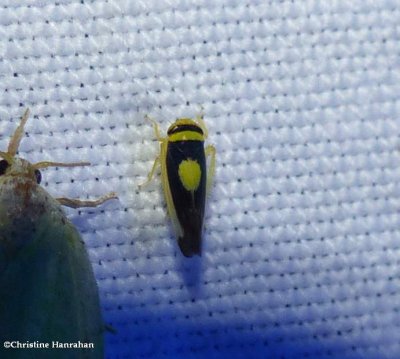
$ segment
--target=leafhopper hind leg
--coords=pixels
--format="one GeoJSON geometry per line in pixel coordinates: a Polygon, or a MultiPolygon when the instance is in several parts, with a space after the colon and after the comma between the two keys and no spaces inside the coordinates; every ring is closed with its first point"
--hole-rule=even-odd
{"type": "Polygon", "coordinates": [[[95,200],[82,200],[67,198],[61,197],[63,198],[57,198],[57,201],[62,205],[73,208],[92,207],[96,207],[100,205],[109,200],[118,198],[115,192],[111,192],[95,200]]]}
{"type": "Polygon", "coordinates": [[[215,172],[216,158],[216,148],[212,145],[208,145],[205,149],[205,153],[206,157],[210,157],[209,167],[207,173],[207,177],[206,190],[207,196],[208,196],[211,190],[212,185],[215,172]]]}
{"type": "Polygon", "coordinates": [[[153,164],[152,168],[147,177],[147,180],[144,182],[138,185],[139,189],[141,189],[146,186],[150,183],[154,176],[154,174],[157,168],[160,164],[160,156],[157,156],[153,164]]]}

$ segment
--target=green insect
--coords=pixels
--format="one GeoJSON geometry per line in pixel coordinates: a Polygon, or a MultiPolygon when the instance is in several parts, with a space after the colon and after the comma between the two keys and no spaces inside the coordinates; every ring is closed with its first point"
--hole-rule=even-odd
{"type": "MultiPolygon", "coordinates": [[[[49,353],[58,358],[103,358],[103,340],[104,324],[102,320],[96,283],[84,244],[78,232],[61,210],[60,204],[74,208],[98,206],[108,200],[116,197],[115,193],[110,193],[94,201],[82,201],[65,198],[54,199],[40,186],[41,176],[40,170],[51,166],[66,167],[89,165],[86,163],[73,163],[41,162],[33,164],[16,156],[29,114],[27,109],[10,141],[7,152],[0,152],[0,195],[0,346],[6,341],[15,343],[34,342],[49,344],[49,353]],[[85,349],[51,349],[54,342],[63,343],[93,343],[93,348],[85,349]]],[[[7,349],[3,357],[24,358],[33,357],[36,351],[40,357],[45,349],[7,349]]]]}
{"type": "Polygon", "coordinates": [[[168,210],[178,239],[178,244],[184,256],[189,257],[196,255],[201,255],[202,239],[202,231],[206,197],[210,190],[214,176],[216,151],[212,145],[204,146],[204,142],[208,135],[207,129],[201,115],[195,119],[185,118],[178,119],[168,128],[167,137],[161,137],[157,123],[147,117],[153,124],[156,138],[160,143],[160,153],[156,160],[145,184],[151,180],[158,165],[161,164],[161,171],[162,183],[168,210]],[[206,164],[206,157],[211,157],[208,170],[206,164]]]}

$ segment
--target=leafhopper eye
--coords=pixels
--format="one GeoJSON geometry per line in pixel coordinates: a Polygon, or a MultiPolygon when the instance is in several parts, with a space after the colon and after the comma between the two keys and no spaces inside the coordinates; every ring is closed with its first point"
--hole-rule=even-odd
{"type": "Polygon", "coordinates": [[[35,175],[37,184],[40,184],[41,182],[42,177],[41,172],[37,169],[35,169],[34,173],[35,175]]]}
{"type": "Polygon", "coordinates": [[[9,165],[9,164],[6,160],[2,159],[4,160],[0,160],[0,175],[3,175],[6,171],[9,165]]]}

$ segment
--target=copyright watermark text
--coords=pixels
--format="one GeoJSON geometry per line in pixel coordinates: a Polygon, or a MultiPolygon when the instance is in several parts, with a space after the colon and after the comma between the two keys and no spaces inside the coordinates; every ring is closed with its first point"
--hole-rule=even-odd
{"type": "Polygon", "coordinates": [[[77,341],[78,342],[65,342],[53,341],[49,342],[31,341],[5,341],[2,346],[6,349],[63,349],[67,348],[74,349],[94,349],[94,343],[77,341]]]}

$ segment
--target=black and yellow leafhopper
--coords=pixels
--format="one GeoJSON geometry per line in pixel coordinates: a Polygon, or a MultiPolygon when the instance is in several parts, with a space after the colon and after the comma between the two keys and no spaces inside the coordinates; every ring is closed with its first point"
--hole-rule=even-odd
{"type": "Polygon", "coordinates": [[[156,138],[160,143],[160,154],[156,159],[149,175],[146,184],[152,179],[157,166],[161,164],[162,183],[168,210],[177,236],[180,249],[185,256],[201,255],[202,231],[206,197],[210,190],[215,168],[215,148],[210,145],[204,148],[204,142],[207,137],[208,133],[201,115],[194,119],[186,118],[179,118],[170,126],[167,132],[167,137],[161,137],[159,128],[156,122],[147,117],[153,124],[156,138]],[[206,157],[210,157],[208,171],[206,157]]]}

